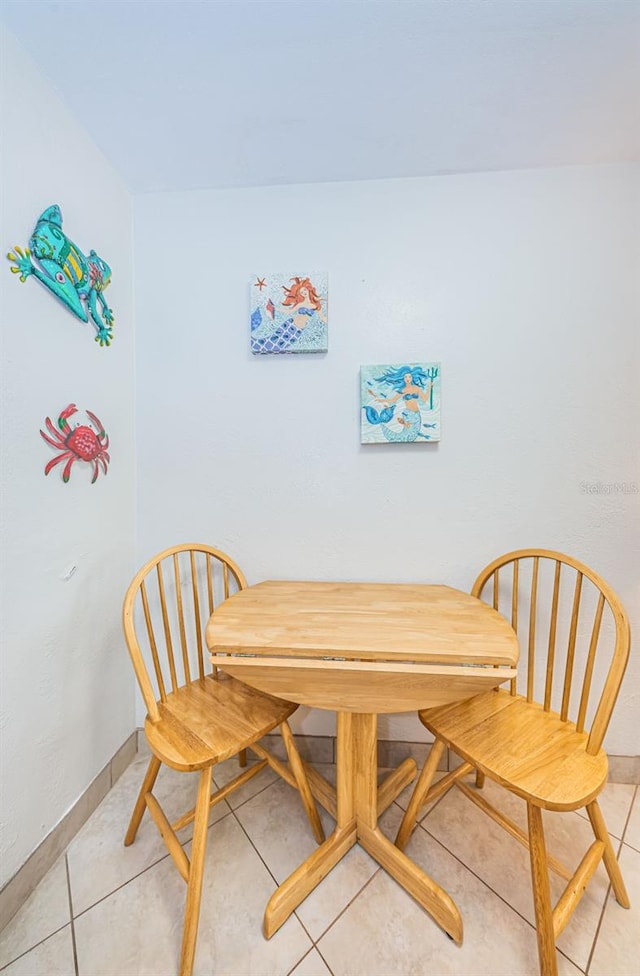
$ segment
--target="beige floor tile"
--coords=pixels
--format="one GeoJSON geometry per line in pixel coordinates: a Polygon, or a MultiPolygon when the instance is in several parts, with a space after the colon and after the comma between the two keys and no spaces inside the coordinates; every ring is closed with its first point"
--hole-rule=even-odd
{"type": "Polygon", "coordinates": [[[0,969],[70,922],[70,913],[65,859],[63,855],[45,876],[22,907],[0,934],[0,969]]]}
{"type": "MultiPolygon", "coordinates": [[[[123,841],[135,800],[149,760],[141,758],[130,766],[68,847],[68,858],[73,910],[74,916],[79,914],[154,863],[167,855],[167,850],[156,827],[147,812],[143,818],[136,839],[132,845],[125,847],[123,841]]],[[[170,819],[174,819],[191,808],[195,803],[198,774],[181,773],[164,766],[160,770],[154,791],[170,819]]],[[[210,824],[231,813],[225,800],[211,809],[210,824]]],[[[178,833],[183,843],[191,837],[192,829],[190,825],[178,833]]]]}
{"type": "Polygon", "coordinates": [[[620,864],[631,903],[630,909],[624,909],[617,903],[613,894],[609,894],[589,971],[590,976],[637,976],[640,971],[640,853],[624,843],[620,856],[620,864]]]}
{"type": "Polygon", "coordinates": [[[378,821],[378,825],[383,833],[391,840],[394,841],[403,816],[403,810],[398,804],[394,803],[382,814],[378,821]]]}
{"type": "MultiPolygon", "coordinates": [[[[237,815],[260,854],[278,882],[284,881],[317,847],[297,794],[284,783],[278,782],[238,810],[237,815]]],[[[342,859],[295,911],[314,941],[318,939],[337,916],[357,894],[377,870],[377,864],[357,845],[342,859]]],[[[327,837],[335,825],[330,817],[322,810],[322,819],[327,837]]],[[[325,770],[317,767],[324,774],[325,770]]]]}
{"type": "MultiPolygon", "coordinates": [[[[311,948],[311,942],[294,916],[268,941],[262,936],[262,918],[266,903],[275,888],[273,880],[235,819],[229,816],[210,829],[209,833],[194,976],[275,976],[290,972],[311,948]]],[[[81,916],[75,923],[79,976],[174,976],[178,966],[184,910],[185,886],[171,862],[167,859],[155,865],[81,916]]]]}
{"type": "Polygon", "coordinates": [[[331,972],[326,965],[317,950],[313,948],[288,976],[331,976],[331,972]]]}
{"type": "MultiPolygon", "coordinates": [[[[278,779],[278,775],[269,767],[265,767],[249,781],[230,795],[225,802],[233,809],[235,809],[278,779]]],[[[244,770],[239,766],[237,756],[230,759],[216,765],[213,769],[213,775],[216,785],[220,788],[224,786],[244,770]]],[[[248,765],[255,765],[250,760],[248,765]]]]}
{"type": "MultiPolygon", "coordinates": [[[[297,791],[280,779],[241,807],[235,812],[271,872],[279,884],[316,850],[317,846],[297,791]]],[[[321,818],[327,837],[335,824],[325,811],[320,809],[321,818]]]]}
{"type": "MultiPolygon", "coordinates": [[[[505,815],[510,818],[523,829],[527,831],[527,817],[526,804],[522,799],[487,778],[481,792],[486,799],[505,815]]],[[[464,779],[468,785],[475,786],[475,775],[472,774],[464,779]]],[[[452,793],[459,794],[459,790],[453,790],[452,793]]]]}
{"type": "MultiPolygon", "coordinates": [[[[635,786],[631,785],[614,783],[607,783],[597,799],[610,835],[620,840],[623,834],[635,792],[635,786]]],[[[584,819],[588,819],[586,809],[582,808],[578,812],[584,819]]]]}
{"type": "Polygon", "coordinates": [[[609,775],[611,780],[618,783],[637,784],[640,782],[640,755],[632,756],[618,756],[608,755],[609,775]]]}
{"type": "Polygon", "coordinates": [[[337,774],[337,767],[335,763],[312,763],[314,768],[331,783],[335,786],[337,774]]]}
{"type": "Polygon", "coordinates": [[[347,854],[329,873],[297,909],[296,913],[314,941],[318,940],[340,913],[347,907],[349,903],[363,888],[378,869],[378,865],[359,845],[355,845],[347,854]]]}
{"type": "Polygon", "coordinates": [[[165,858],[148,869],[82,914],[74,922],[79,976],[171,976],[177,972],[185,895],[185,886],[170,858],[165,858]]]}
{"type": "Polygon", "coordinates": [[[640,788],[636,788],[636,793],[624,838],[625,844],[629,845],[640,852],[640,788]]]}
{"type": "MultiPolygon", "coordinates": [[[[406,810],[416,785],[416,779],[411,784],[404,789],[401,794],[397,797],[395,802],[404,810],[406,810]]],[[[419,820],[420,822],[438,801],[438,800],[428,804],[421,809],[419,813],[419,820]]],[[[442,777],[446,775],[446,771],[437,771],[433,779],[433,783],[439,781],[442,777]]],[[[418,776],[421,771],[419,768],[418,776]]]]}
{"type": "MultiPolygon", "coordinates": [[[[267,768],[230,799],[249,840],[224,802],[212,811],[201,925],[194,976],[356,976],[360,973],[401,976],[430,974],[537,976],[537,955],[532,920],[528,853],[456,790],[421,814],[424,828],[416,828],[407,852],[445,887],[460,906],[465,926],[465,942],[460,950],[358,845],[351,850],[268,943],[262,936],[262,914],[277,879],[281,881],[317,848],[297,794],[267,768]]],[[[77,941],[80,976],[175,976],[181,940],[185,889],[150,818],[145,815],[136,844],[127,849],[121,843],[148,759],[142,756],[124,774],[68,848],[77,941]]],[[[587,963],[603,906],[604,913],[589,972],[591,976],[637,976],[640,949],[640,792],[635,787],[609,783],[599,799],[616,848],[626,826],[620,862],[633,906],[626,912],[607,893],[608,879],[601,867],[559,942],[558,964],[561,976],[576,976],[587,963]]],[[[62,857],[0,936],[1,976],[75,976],[65,865],[62,857]]],[[[587,818],[582,814],[544,814],[548,848],[570,867],[576,865],[592,836],[587,818]]],[[[169,816],[176,816],[193,803],[197,777],[163,769],[157,790],[169,816]]],[[[526,805],[487,780],[485,791],[487,798],[526,829],[526,805]]],[[[380,820],[384,833],[393,840],[412,790],[409,786],[380,820]]],[[[236,758],[213,769],[217,784],[222,785],[239,772],[236,758]]],[[[335,782],[335,765],[315,765],[324,776],[335,782]]],[[[334,828],[332,819],[321,813],[327,834],[334,828]]],[[[558,896],[563,883],[553,876],[553,894],[558,896]]],[[[189,826],[180,836],[185,842],[192,832],[189,826]]]]}
{"type": "MultiPolygon", "coordinates": [[[[421,976],[426,973],[466,976],[535,976],[538,972],[535,933],[532,927],[419,827],[410,838],[410,853],[414,860],[450,893],[462,913],[464,925],[464,943],[457,947],[405,892],[381,869],[318,943],[318,948],[335,976],[421,976]]],[[[559,954],[559,970],[562,976],[578,976],[579,970],[559,954]]]]}
{"type": "MultiPolygon", "coordinates": [[[[628,818],[636,787],[628,784],[607,783],[599,796],[598,800],[615,849],[617,850],[628,818]]],[[[522,829],[527,830],[526,804],[523,800],[491,781],[486,779],[483,793],[490,802],[520,825],[522,829]]],[[[585,808],[581,808],[575,813],[589,824],[588,816],[585,808]]],[[[549,814],[553,818],[563,818],[567,814],[549,814]]],[[[466,782],[473,785],[474,777],[468,777],[466,782]]]]}
{"type": "MultiPolygon", "coordinates": [[[[510,905],[533,924],[534,914],[531,891],[529,855],[527,849],[489,818],[457,790],[452,790],[423,821],[424,828],[436,838],[510,905]]],[[[558,940],[558,947],[580,968],[585,968],[591,951],[608,885],[608,876],[600,864],[567,927],[558,940]]],[[[574,813],[544,813],[545,835],[548,849],[571,870],[576,867],[594,838],[589,822],[574,813]]],[[[509,810],[515,819],[526,822],[526,806],[519,798],[508,795],[507,806],[521,805],[523,810],[509,810]]],[[[563,891],[565,881],[552,873],[550,880],[554,904],[563,891]]]]}
{"type": "Polygon", "coordinates": [[[3,976],[75,976],[75,968],[70,924],[66,926],[23,955],[2,971],[3,976]]]}
{"type": "MultiPolygon", "coordinates": [[[[626,784],[607,783],[597,798],[611,837],[621,840],[633,799],[635,786],[626,784]]],[[[521,799],[487,778],[483,791],[487,799],[526,830],[527,826],[526,806],[521,799]]],[[[585,807],[575,812],[588,822],[588,817],[585,807]]],[[[476,777],[471,775],[464,779],[468,784],[473,785],[476,777]]]]}

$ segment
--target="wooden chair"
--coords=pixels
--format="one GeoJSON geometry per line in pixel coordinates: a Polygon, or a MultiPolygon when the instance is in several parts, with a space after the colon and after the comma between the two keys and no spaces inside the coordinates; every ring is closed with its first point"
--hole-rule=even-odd
{"type": "Polygon", "coordinates": [[[235,591],[246,587],[245,575],[225,553],[205,545],[187,544],[171,547],[152,558],[134,577],[125,596],[123,608],[124,634],[147,710],[145,732],[152,754],[124,841],[125,845],[133,843],[146,808],[150,812],[187,887],[180,967],[180,976],[190,976],[194,960],[202,886],[209,809],[262,770],[267,764],[299,791],[316,840],[322,843],[324,834],[305,771],[287,721],[298,706],[260,692],[205,665],[210,659],[203,638],[205,624],[217,605],[235,591]],[[171,824],[152,791],[162,763],[183,772],[199,771],[196,806],[171,824]],[[237,754],[243,767],[249,747],[260,759],[222,788],[211,794],[213,765],[237,754]],[[279,727],[289,760],[288,767],[258,743],[262,737],[279,727]],[[193,821],[192,858],[190,862],[175,832],[193,821]]]}
{"type": "Polygon", "coordinates": [[[555,945],[602,858],[618,903],[629,908],[629,900],[597,798],[607,780],[608,764],[602,744],[624,673],[629,652],[630,634],[627,616],[615,593],[598,575],[577,560],[553,551],[529,549],[509,553],[496,559],[480,573],[471,591],[479,599],[490,580],[490,601],[498,612],[506,602],[508,618],[519,636],[525,660],[517,681],[523,680],[522,694],[517,692],[515,679],[509,689],[498,689],[461,702],[420,711],[419,718],[436,739],[422,771],[396,837],[396,845],[403,850],[422,806],[444,794],[453,784],[529,849],[541,976],[555,976],[557,971],[555,945]],[[574,811],[585,806],[596,838],[573,873],[546,852],[541,810],[574,811]],[[481,789],[485,775],[527,802],[528,835],[460,778],[476,770],[476,786],[481,789]],[[447,746],[463,759],[463,763],[431,787],[441,754],[447,746]],[[568,882],[557,904],[552,908],[548,870],[552,869],[568,882]],[[526,643],[518,627],[525,618],[526,643]]]}

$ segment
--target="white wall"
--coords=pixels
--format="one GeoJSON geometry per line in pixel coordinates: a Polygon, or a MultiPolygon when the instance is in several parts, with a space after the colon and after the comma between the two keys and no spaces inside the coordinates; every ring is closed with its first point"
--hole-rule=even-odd
{"type": "MultiPolygon", "coordinates": [[[[253,582],[268,578],[440,581],[468,589],[479,568],[500,552],[527,545],[562,549],[592,565],[621,593],[639,633],[639,494],[590,495],[581,490],[582,482],[640,482],[638,438],[638,167],[612,166],[138,196],[135,203],[138,388],[138,563],[163,546],[198,538],[229,550],[253,582]],[[359,445],[359,365],[407,360],[442,361],[442,442],[438,445],[359,445]],[[328,270],[330,333],[328,355],[253,358],[248,349],[248,283],[258,272],[328,270]]],[[[637,712],[640,669],[633,658],[606,746],[612,754],[638,754],[637,712]]],[[[384,722],[383,736],[419,739],[424,731],[412,715],[384,722]]],[[[317,733],[332,729],[332,715],[299,713],[298,728],[317,733]]]]}
{"type": "MultiPolygon", "coordinates": [[[[134,684],[120,632],[120,602],[134,567],[163,545],[186,539],[210,540],[234,554],[252,582],[271,577],[442,581],[467,589],[479,568],[498,552],[528,544],[561,548],[592,564],[618,589],[639,632],[639,495],[584,493],[583,482],[640,484],[638,437],[638,168],[623,166],[145,196],[136,200],[136,250],[139,542],[134,561],[134,317],[130,198],[124,186],[13,39],[2,33],[2,249],[26,243],[39,213],[54,201],[62,205],[65,231],[84,249],[93,247],[113,265],[114,279],[107,294],[116,314],[116,340],[108,351],[93,342],[93,327],[79,322],[34,279],[21,284],[6,265],[0,277],[2,360],[1,556],[2,640],[0,885],[8,879],[71,806],[134,727],[134,684]],[[358,369],[361,364],[425,359],[443,361],[443,439],[440,445],[362,447],[359,443],[358,369]],[[326,269],[330,276],[330,350],[327,356],[253,358],[248,350],[248,282],[258,271],[326,269]],[[42,470],[52,453],[37,434],[44,420],[72,401],[99,414],[111,438],[111,469],[91,486],[89,468],[77,465],[68,484],[42,470]]],[[[640,670],[634,654],[606,746],[612,754],[637,755],[640,670]]],[[[383,721],[382,736],[419,739],[424,731],[413,715],[383,721]]],[[[333,730],[330,713],[299,711],[296,727],[313,734],[333,730]]]]}
{"type": "MultiPolygon", "coordinates": [[[[0,397],[2,448],[1,486],[2,684],[0,755],[2,786],[1,883],[8,879],[69,809],[134,728],[134,686],[131,668],[121,637],[119,615],[123,591],[133,571],[134,519],[134,375],[131,199],[124,186],[12,37],[2,32],[2,252],[17,244],[26,246],[38,215],[53,202],[61,205],[65,231],[84,251],[93,248],[113,266],[113,280],[106,294],[116,315],[114,344],[102,350],[93,340],[94,328],[79,321],[33,278],[21,283],[3,256],[0,271],[2,374],[0,397]],[[102,420],[111,439],[111,466],[92,486],[90,467],[77,463],[68,484],[62,483],[60,466],[44,478],[44,464],[55,455],[38,434],[46,416],[55,417],[70,401],[92,410],[102,420]],[[72,565],[77,569],[68,582],[63,578],[72,565]]],[[[99,93],[87,100],[87,111],[99,111],[99,93]]]]}

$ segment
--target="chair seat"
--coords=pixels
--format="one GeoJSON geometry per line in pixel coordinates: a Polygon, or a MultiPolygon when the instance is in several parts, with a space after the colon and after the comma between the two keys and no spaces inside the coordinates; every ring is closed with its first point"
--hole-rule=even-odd
{"type": "Polygon", "coordinates": [[[593,756],[585,752],[589,734],[577,732],[574,724],[562,721],[557,713],[544,711],[541,705],[527,702],[522,696],[512,696],[507,690],[499,689],[462,702],[424,710],[419,713],[420,720],[433,734],[445,740],[452,749],[491,778],[535,805],[554,810],[575,810],[585,805],[596,797],[606,781],[608,770],[607,756],[602,749],[593,756]]]}
{"type": "Polygon", "coordinates": [[[158,702],[160,720],[154,723],[148,716],[145,723],[145,731],[150,747],[161,761],[178,770],[185,771],[197,770],[235,755],[284,722],[298,708],[297,704],[274,698],[226,675],[208,676],[203,679],[197,679],[168,694],[165,702],[158,702]]]}

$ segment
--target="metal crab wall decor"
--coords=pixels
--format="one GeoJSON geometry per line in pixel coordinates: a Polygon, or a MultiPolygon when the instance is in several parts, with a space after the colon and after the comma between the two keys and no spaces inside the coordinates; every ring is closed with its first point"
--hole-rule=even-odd
{"type": "Polygon", "coordinates": [[[109,346],[112,340],[114,316],[104,297],[104,291],[111,280],[111,267],[92,249],[87,257],[62,231],[62,214],[59,206],[54,204],[46,209],[39,217],[27,248],[23,249],[17,246],[6,255],[12,263],[10,270],[15,274],[19,274],[21,283],[32,275],[54,294],[75,315],[84,322],[88,322],[90,317],[97,330],[95,341],[102,346],[109,346]],[[38,266],[32,260],[32,253],[38,261],[38,266]]]}
{"type": "Polygon", "coordinates": [[[100,420],[89,410],[84,411],[94,427],[78,424],[73,428],[68,419],[78,412],[76,405],[71,403],[59,415],[57,421],[58,430],[49,417],[44,420],[48,433],[40,429],[41,435],[46,442],[61,453],[47,463],[44,473],[48,475],[52,468],[61,462],[66,461],[61,480],[68,483],[72,466],[79,459],[93,464],[93,475],[91,483],[95,483],[99,472],[99,464],[106,475],[110,456],[107,450],[109,446],[109,439],[100,420]]]}

